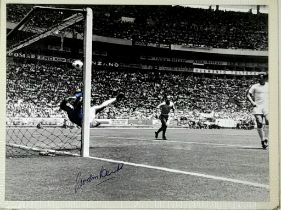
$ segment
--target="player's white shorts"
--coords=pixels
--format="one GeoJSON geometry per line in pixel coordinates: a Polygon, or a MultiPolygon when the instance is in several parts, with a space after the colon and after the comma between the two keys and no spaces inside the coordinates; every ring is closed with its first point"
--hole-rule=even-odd
{"type": "Polygon", "coordinates": [[[264,116],[268,115],[268,108],[266,104],[261,104],[263,105],[257,105],[257,106],[253,108],[253,114],[255,114],[266,115],[264,116]]]}
{"type": "Polygon", "coordinates": [[[95,124],[96,109],[96,106],[92,106],[94,107],[90,107],[90,124],[95,124]]]}

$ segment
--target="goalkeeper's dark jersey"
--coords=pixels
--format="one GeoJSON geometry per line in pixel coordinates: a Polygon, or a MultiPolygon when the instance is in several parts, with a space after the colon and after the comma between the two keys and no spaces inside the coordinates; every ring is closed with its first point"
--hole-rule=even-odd
{"type": "Polygon", "coordinates": [[[82,93],[77,93],[74,95],[76,98],[73,104],[73,108],[67,106],[67,101],[64,100],[61,104],[60,107],[61,109],[66,111],[68,116],[69,120],[79,126],[82,127],[83,115],[83,111],[82,106],[83,104],[81,99],[82,95],[82,93]]]}
{"type": "Polygon", "coordinates": [[[70,121],[81,127],[82,127],[83,116],[82,103],[78,105],[76,105],[78,106],[74,108],[71,112],[67,112],[68,116],[70,121]]]}

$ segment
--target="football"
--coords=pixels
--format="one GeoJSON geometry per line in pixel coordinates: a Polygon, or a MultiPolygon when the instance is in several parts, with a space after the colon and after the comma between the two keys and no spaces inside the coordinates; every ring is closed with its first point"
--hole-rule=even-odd
{"type": "Polygon", "coordinates": [[[72,65],[75,69],[80,70],[84,69],[83,68],[83,62],[80,60],[74,60],[72,63],[72,65]]]}

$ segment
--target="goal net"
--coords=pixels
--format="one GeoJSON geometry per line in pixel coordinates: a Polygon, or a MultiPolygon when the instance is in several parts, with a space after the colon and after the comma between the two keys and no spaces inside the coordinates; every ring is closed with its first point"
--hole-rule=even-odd
{"type": "MultiPolygon", "coordinates": [[[[82,142],[83,132],[80,127],[78,127],[69,121],[65,112],[60,109],[60,104],[63,99],[74,94],[77,89],[83,90],[85,86],[83,79],[84,72],[74,69],[71,65],[72,61],[76,59],[85,60],[85,47],[86,39],[85,33],[87,25],[88,14],[88,10],[84,9],[55,8],[51,7],[30,6],[30,11],[19,21],[15,24],[7,20],[8,29],[7,34],[7,68],[6,73],[7,77],[6,126],[6,157],[26,157],[42,155],[69,155],[80,156],[84,142],[82,142]]],[[[7,4],[7,18],[10,12],[14,12],[12,8],[18,6],[13,4],[7,4]]]]}

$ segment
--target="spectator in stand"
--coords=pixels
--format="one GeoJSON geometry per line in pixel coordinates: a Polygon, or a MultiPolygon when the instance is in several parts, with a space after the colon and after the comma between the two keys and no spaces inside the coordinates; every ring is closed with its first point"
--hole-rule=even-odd
{"type": "MultiPolygon", "coordinates": [[[[268,50],[268,14],[255,14],[239,12],[223,11],[214,11],[210,9],[200,9],[176,6],[111,6],[92,6],[95,12],[93,17],[95,24],[93,27],[94,34],[104,36],[131,40],[142,43],[165,44],[177,44],[184,45],[188,47],[205,48],[222,48],[239,49],[268,50]],[[135,18],[133,22],[122,21],[120,17],[128,17],[135,18]]],[[[31,5],[21,5],[11,4],[7,6],[7,17],[8,23],[18,23],[27,13],[31,9],[31,5]]],[[[36,27],[46,27],[56,23],[68,15],[64,13],[57,13],[51,19],[49,13],[40,13],[30,21],[36,27]]]]}
{"type": "MultiPolygon", "coordinates": [[[[94,72],[92,92],[100,96],[98,99],[94,97],[92,103],[99,103],[114,95],[118,92],[124,92],[128,93],[126,106],[122,103],[109,108],[107,112],[98,117],[105,118],[109,118],[154,119],[154,113],[153,108],[157,106],[157,101],[160,100],[159,95],[163,94],[164,89],[169,95],[177,93],[175,99],[178,111],[176,118],[183,116],[198,121],[200,116],[196,113],[215,111],[216,118],[230,118],[238,121],[245,118],[251,114],[247,111],[251,105],[247,103],[243,92],[245,92],[253,82],[253,79],[215,78],[202,77],[201,75],[179,74],[168,72],[159,72],[159,76],[162,78],[161,85],[150,79],[152,76],[152,72],[124,71],[118,71],[98,70],[94,72]],[[234,104],[228,103],[229,97],[236,97],[245,101],[240,108],[234,104]]],[[[82,83],[82,77],[81,72],[69,70],[65,72],[65,66],[45,64],[46,63],[21,63],[9,62],[7,68],[8,68],[7,75],[7,112],[9,117],[58,117],[65,116],[65,113],[58,110],[60,100],[67,94],[71,94],[77,87],[69,85],[70,88],[65,88],[64,81],[71,81],[75,78],[82,83]],[[48,77],[50,71],[54,75],[52,78],[48,77]]]]}

